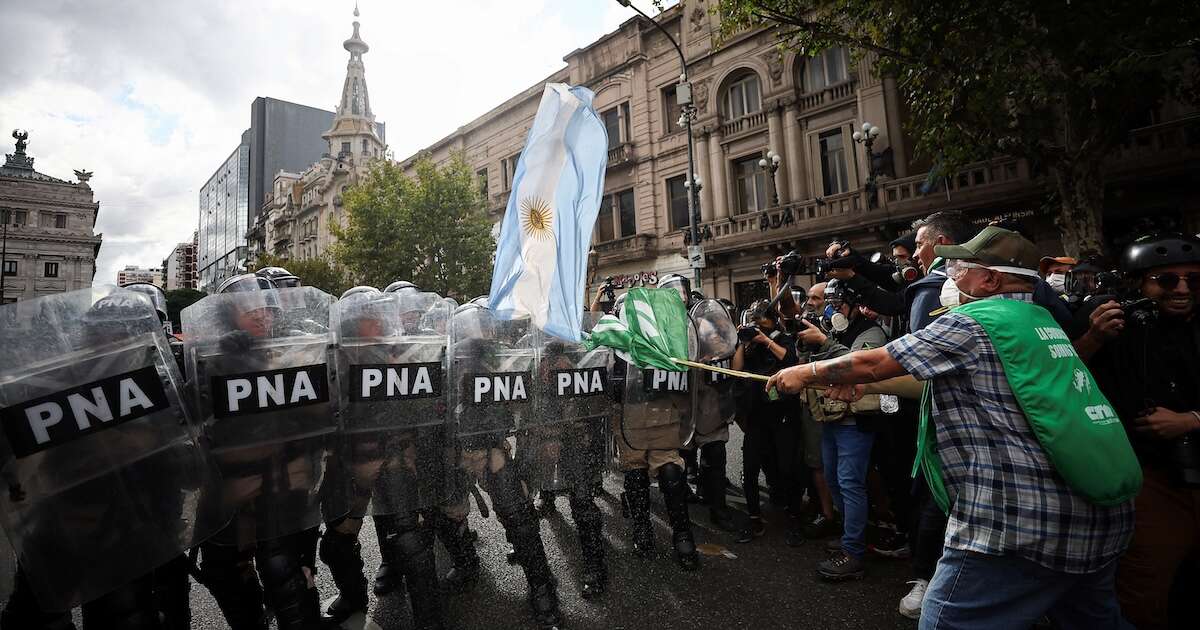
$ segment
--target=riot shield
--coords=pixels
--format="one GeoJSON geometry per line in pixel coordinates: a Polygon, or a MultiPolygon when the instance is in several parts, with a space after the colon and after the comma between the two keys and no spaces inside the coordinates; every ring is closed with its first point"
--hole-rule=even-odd
{"type": "MultiPolygon", "coordinates": [[[[694,376],[690,370],[676,372],[652,368],[640,369],[633,365],[627,365],[624,398],[618,443],[634,450],[670,450],[682,448],[691,442],[694,434],[694,376]]],[[[689,321],[688,334],[689,359],[696,359],[697,339],[694,325],[689,321]]]]}
{"type": "Polygon", "coordinates": [[[434,506],[442,495],[447,454],[445,445],[446,375],[446,338],[444,332],[451,310],[436,294],[404,291],[388,293],[355,294],[335,303],[331,311],[331,328],[335,337],[336,392],[343,431],[339,459],[342,469],[353,479],[354,490],[351,515],[405,513],[434,506]]]}
{"type": "MultiPolygon", "coordinates": [[[[726,427],[733,422],[736,411],[735,380],[727,375],[701,369],[693,368],[696,400],[695,443],[699,445],[715,440],[728,440],[726,427]]],[[[738,343],[737,328],[725,306],[712,298],[697,302],[689,313],[697,334],[697,362],[725,368],[729,368],[738,343]]]]}
{"type": "Polygon", "coordinates": [[[326,330],[332,297],[311,286],[209,295],[181,312],[186,359],[197,412],[224,478],[220,493],[208,498],[238,512],[236,526],[225,532],[219,544],[242,544],[273,539],[319,525],[323,520],[330,520],[347,513],[349,480],[346,476],[325,477],[325,459],[335,446],[336,425],[326,359],[331,338],[328,332],[304,333],[290,324],[307,320],[326,330]],[[282,304],[289,304],[290,315],[282,319],[282,304]]]}
{"type": "MultiPolygon", "coordinates": [[[[517,460],[526,478],[535,489],[558,492],[592,482],[603,468],[607,435],[606,426],[612,410],[609,373],[611,351],[601,346],[588,352],[582,343],[565,341],[539,332],[537,375],[534,384],[534,409],[517,433],[517,460]]],[[[584,313],[583,330],[589,333],[601,316],[597,313],[584,313]]]]}
{"type": "Polygon", "coordinates": [[[154,307],[140,295],[109,287],[70,292],[0,307],[16,314],[3,316],[15,325],[0,338],[0,468],[8,491],[0,494],[0,519],[42,608],[61,612],[98,597],[157,568],[213,534],[228,521],[231,512],[202,498],[220,487],[219,472],[199,441],[199,431],[181,398],[181,379],[154,307]]]}
{"type": "Polygon", "coordinates": [[[467,304],[457,308],[450,321],[450,405],[456,433],[464,448],[482,448],[504,438],[531,414],[535,357],[534,334],[528,317],[511,320],[498,320],[490,310],[475,304],[467,304]]]}

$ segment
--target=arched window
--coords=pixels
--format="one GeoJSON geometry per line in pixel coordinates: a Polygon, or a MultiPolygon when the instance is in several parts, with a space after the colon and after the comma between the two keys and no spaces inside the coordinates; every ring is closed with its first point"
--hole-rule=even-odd
{"type": "Polygon", "coordinates": [[[810,58],[803,64],[800,79],[801,91],[805,93],[815,92],[849,80],[848,57],[845,49],[841,47],[831,47],[810,58]]]}
{"type": "Polygon", "coordinates": [[[758,76],[752,72],[748,72],[729,83],[722,100],[722,113],[726,119],[736,119],[761,110],[761,97],[758,76]]]}

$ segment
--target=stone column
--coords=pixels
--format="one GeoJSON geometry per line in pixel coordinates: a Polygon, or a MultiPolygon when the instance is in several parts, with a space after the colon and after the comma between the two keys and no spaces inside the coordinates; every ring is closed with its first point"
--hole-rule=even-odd
{"type": "Polygon", "coordinates": [[[714,210],[712,190],[708,136],[707,129],[694,130],[695,136],[695,149],[696,175],[701,179],[701,187],[699,197],[702,222],[710,222],[714,217],[714,210]]]}
{"type": "Polygon", "coordinates": [[[804,148],[804,140],[802,130],[798,119],[799,111],[797,106],[793,105],[787,108],[783,120],[785,144],[784,165],[792,201],[803,201],[811,198],[810,192],[807,185],[807,153],[804,148]]]}
{"type": "Polygon", "coordinates": [[[885,104],[886,120],[888,127],[885,132],[893,152],[893,162],[896,178],[903,178],[908,176],[908,163],[905,137],[903,132],[899,104],[899,91],[894,78],[886,76],[883,80],[883,96],[885,104]]]}
{"type": "Polygon", "coordinates": [[[774,179],[775,191],[778,195],[780,204],[787,204],[791,199],[788,179],[788,172],[791,166],[789,157],[787,153],[783,136],[783,124],[782,117],[783,107],[781,102],[769,110],[768,121],[768,149],[778,154],[781,159],[780,169],[775,175],[774,179]]]}
{"type": "Polygon", "coordinates": [[[730,216],[728,196],[726,191],[727,167],[721,143],[722,135],[718,127],[711,134],[709,146],[709,156],[710,178],[705,188],[711,187],[712,203],[712,212],[714,219],[726,218],[730,216]]]}

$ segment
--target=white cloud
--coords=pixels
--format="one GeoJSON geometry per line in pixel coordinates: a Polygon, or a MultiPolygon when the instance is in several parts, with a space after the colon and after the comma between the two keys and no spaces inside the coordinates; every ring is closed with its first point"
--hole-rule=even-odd
{"type": "MultiPolygon", "coordinates": [[[[178,241],[188,240],[197,223],[197,191],[233,148],[249,122],[250,104],[255,96],[267,96],[332,109],[339,97],[347,56],[340,43],[350,35],[352,1],[262,0],[256,2],[169,0],[150,2],[111,0],[101,3],[44,0],[24,3],[4,2],[5,36],[0,42],[0,131],[19,127],[31,130],[31,151],[39,171],[68,180],[76,167],[95,171],[91,184],[101,208],[96,230],[105,234],[95,282],[114,283],[116,270],[127,264],[158,265],[178,241]]],[[[362,0],[361,35],[372,47],[365,60],[373,110],[388,126],[388,141],[397,156],[409,156],[563,66],[562,56],[616,28],[634,13],[611,0],[466,0],[443,2],[362,0]]],[[[638,6],[653,14],[650,0],[637,0],[638,6]]]]}

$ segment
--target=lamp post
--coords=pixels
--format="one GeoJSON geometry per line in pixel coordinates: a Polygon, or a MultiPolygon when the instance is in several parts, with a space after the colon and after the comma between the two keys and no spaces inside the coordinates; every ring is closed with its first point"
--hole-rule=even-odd
{"type": "Polygon", "coordinates": [[[691,243],[688,247],[688,256],[689,264],[693,271],[693,289],[702,290],[701,270],[705,264],[698,226],[699,222],[699,204],[698,199],[699,185],[691,185],[695,177],[694,144],[692,125],[697,116],[692,97],[691,85],[687,75],[687,61],[683,51],[675,37],[656,21],[637,7],[631,4],[631,0],[616,0],[622,6],[632,9],[655,26],[671,43],[679,55],[681,66],[681,72],[676,91],[677,102],[681,107],[680,123],[686,129],[688,166],[687,178],[685,185],[688,191],[689,230],[691,243]]]}
{"type": "Polygon", "coordinates": [[[865,185],[865,189],[870,195],[868,199],[870,206],[874,207],[877,202],[875,197],[876,185],[876,180],[878,173],[875,162],[877,157],[872,150],[873,144],[880,133],[880,128],[869,122],[864,122],[861,131],[855,131],[852,135],[853,140],[864,147],[866,154],[868,169],[868,176],[865,185]]]}
{"type": "Polygon", "coordinates": [[[781,157],[772,150],[768,150],[766,157],[759,160],[758,165],[768,173],[771,182],[772,194],[772,207],[777,207],[780,203],[775,179],[777,171],[781,162],[781,157]]]}

